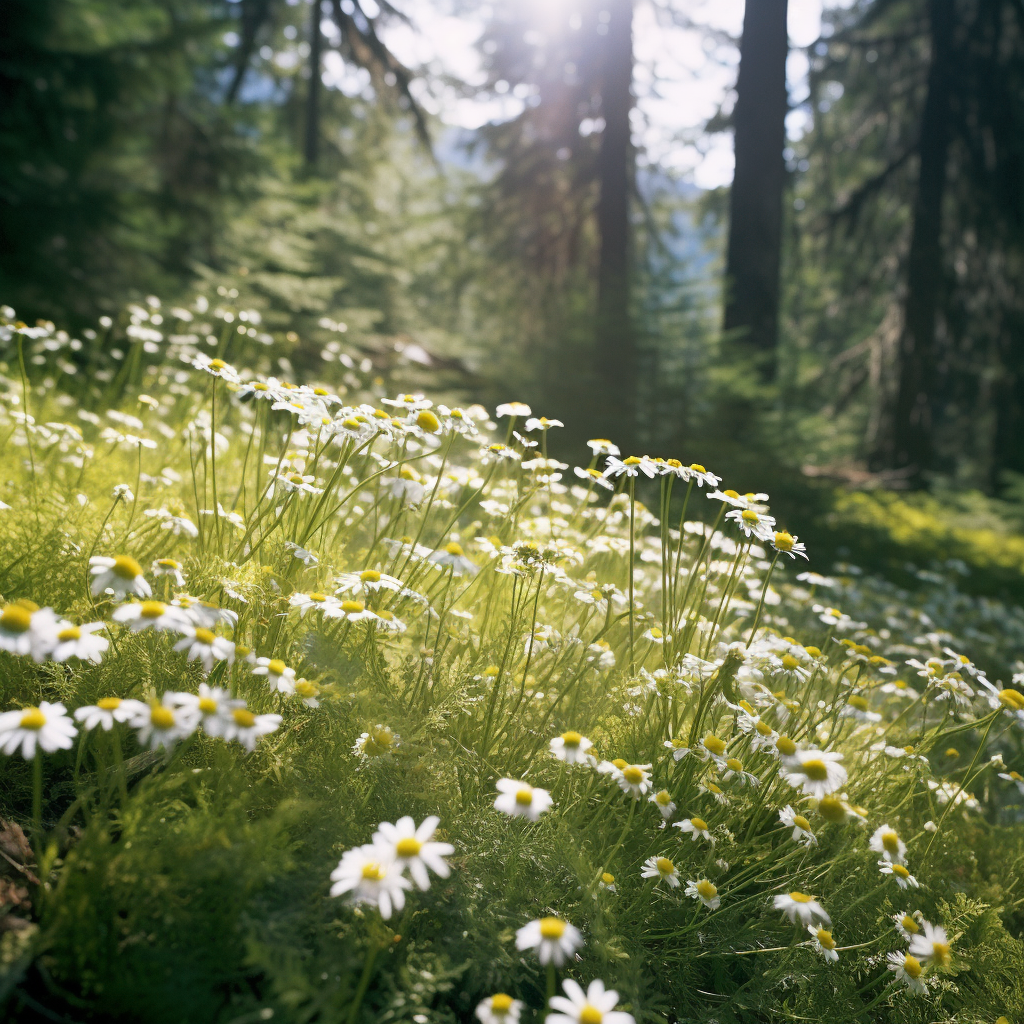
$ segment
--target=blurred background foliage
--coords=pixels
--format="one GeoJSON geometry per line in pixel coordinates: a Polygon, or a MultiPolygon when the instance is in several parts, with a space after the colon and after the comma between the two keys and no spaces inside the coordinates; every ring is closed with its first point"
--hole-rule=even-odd
{"type": "Polygon", "coordinates": [[[279,372],[320,370],[342,350],[385,371],[398,361],[436,388],[487,402],[517,397],[570,424],[555,454],[578,454],[586,436],[612,436],[625,448],[698,460],[773,497],[773,508],[814,540],[823,559],[846,556],[899,575],[905,562],[961,557],[977,568],[979,589],[1017,596],[1024,585],[1016,539],[1024,513],[1024,252],[1024,10],[1013,0],[858,0],[824,8],[821,37],[804,50],[810,66],[805,131],[786,135],[786,0],[748,7],[746,29],[738,40],[707,29],[709,44],[738,46],[740,79],[706,131],[736,130],[734,187],[702,191],[647,157],[639,143],[633,18],[648,3],[657,24],[694,26],[694,6],[681,0],[563,0],[537,29],[538,6],[435,0],[415,10],[474,19],[482,76],[470,84],[402,63],[389,47],[389,30],[406,26],[409,5],[357,0],[9,0],[0,53],[0,297],[29,322],[42,318],[79,333],[152,293],[184,302],[211,290],[260,314],[263,328],[288,352],[279,372]],[[420,101],[442,85],[465,97],[520,97],[519,113],[472,131],[448,127],[420,101]]]}

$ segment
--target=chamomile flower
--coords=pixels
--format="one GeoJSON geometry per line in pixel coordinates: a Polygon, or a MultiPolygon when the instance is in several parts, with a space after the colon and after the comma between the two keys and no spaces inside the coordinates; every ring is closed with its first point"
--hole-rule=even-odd
{"type": "Polygon", "coordinates": [[[219,734],[225,741],[239,742],[247,751],[252,752],[260,738],[276,731],[281,726],[282,716],[275,713],[255,714],[244,706],[244,701],[239,700],[230,702],[232,706],[225,708],[218,722],[219,734]]]}
{"type": "Polygon", "coordinates": [[[690,834],[692,841],[697,841],[698,837],[713,845],[717,842],[715,838],[711,833],[708,823],[702,818],[698,817],[693,817],[674,823],[674,826],[680,829],[683,834],[690,834]]]}
{"type": "Polygon", "coordinates": [[[642,878],[654,878],[666,883],[671,889],[680,886],[680,878],[678,870],[672,860],[663,856],[651,856],[643,864],[641,874],[642,878]]]}
{"type": "Polygon", "coordinates": [[[827,927],[831,927],[831,921],[829,916],[814,896],[798,891],[792,891],[788,893],[776,895],[773,900],[774,908],[781,911],[792,922],[798,922],[805,926],[820,922],[827,927]]]}
{"type": "Polygon", "coordinates": [[[616,767],[611,774],[623,792],[637,800],[649,791],[651,781],[650,776],[651,764],[636,765],[627,763],[623,768],[616,767]]]}
{"type": "Polygon", "coordinates": [[[895,863],[886,859],[877,861],[880,872],[884,875],[891,875],[896,881],[900,888],[904,890],[909,887],[918,888],[919,884],[918,880],[913,876],[907,867],[900,863],[895,863]]]}
{"type": "Polygon", "coordinates": [[[909,952],[921,962],[930,963],[937,967],[942,968],[948,967],[951,962],[951,944],[946,931],[943,927],[934,925],[927,921],[922,921],[922,928],[921,932],[910,937],[909,952]]]}
{"type": "Polygon", "coordinates": [[[183,567],[181,563],[171,558],[163,558],[152,561],[150,571],[154,577],[169,577],[175,587],[183,587],[185,583],[185,579],[183,573],[183,567]]]}
{"type": "Polygon", "coordinates": [[[450,868],[444,858],[453,854],[455,850],[450,843],[434,841],[432,838],[441,820],[435,816],[429,816],[417,827],[412,816],[404,816],[395,823],[382,822],[372,837],[373,843],[386,849],[389,857],[408,872],[419,889],[426,891],[430,885],[428,870],[442,878],[450,877],[450,868]]]}
{"type": "Polygon", "coordinates": [[[142,568],[135,559],[127,555],[119,555],[115,557],[95,556],[90,558],[90,572],[92,576],[91,591],[94,596],[104,593],[110,594],[117,598],[122,598],[129,593],[141,598],[151,597],[151,588],[144,575],[142,568]]]}
{"type": "Polygon", "coordinates": [[[352,753],[364,761],[390,757],[396,747],[400,745],[400,736],[387,726],[378,724],[360,735],[353,746],[352,753]]]}
{"type": "Polygon", "coordinates": [[[199,660],[206,672],[211,672],[216,661],[225,661],[229,664],[233,663],[235,652],[235,646],[233,642],[215,634],[209,629],[200,626],[194,627],[183,627],[184,637],[173,646],[175,651],[187,651],[187,661],[199,660]]]}
{"type": "Polygon", "coordinates": [[[159,601],[148,600],[140,602],[131,602],[120,606],[114,610],[111,617],[114,621],[129,624],[130,631],[135,632],[147,629],[162,631],[171,630],[180,632],[189,627],[189,620],[183,609],[175,605],[169,605],[159,601]]]}
{"type": "Polygon", "coordinates": [[[283,660],[259,657],[251,672],[255,675],[265,675],[272,692],[280,692],[290,696],[295,690],[296,673],[294,669],[287,666],[283,660]]]}
{"type": "Polygon", "coordinates": [[[602,872],[598,882],[599,889],[614,893],[617,892],[615,877],[614,875],[608,872],[602,872]]]}
{"type": "Polygon", "coordinates": [[[998,773],[999,778],[1013,783],[1017,787],[1019,794],[1024,795],[1024,777],[1018,772],[1014,770],[1003,773],[998,773]]]}
{"type": "Polygon", "coordinates": [[[653,803],[666,821],[670,820],[678,806],[671,800],[671,795],[668,791],[663,789],[653,794],[648,798],[649,802],[653,803]]]}
{"type": "Polygon", "coordinates": [[[178,741],[192,735],[199,723],[200,716],[193,707],[181,706],[177,701],[178,694],[173,693],[165,693],[160,703],[142,704],[128,722],[136,731],[137,738],[140,744],[154,750],[162,747],[169,751],[178,741]]]}
{"type": "Polygon", "coordinates": [[[575,731],[568,731],[550,740],[549,745],[549,750],[556,758],[569,764],[584,763],[588,761],[587,751],[591,749],[593,745],[589,739],[575,731]]]}
{"type": "Polygon", "coordinates": [[[835,941],[830,930],[818,924],[809,924],[806,929],[812,938],[812,946],[826,961],[835,962],[839,959],[835,941]]]}
{"type": "Polygon", "coordinates": [[[921,924],[923,917],[919,910],[913,914],[907,912],[894,914],[892,917],[896,930],[905,941],[909,943],[913,937],[921,932],[921,924]]]}
{"type": "Polygon", "coordinates": [[[450,568],[455,575],[469,574],[474,575],[479,571],[478,567],[466,556],[461,545],[452,540],[439,550],[432,551],[428,556],[428,560],[438,565],[450,568]]]}
{"type": "Polygon", "coordinates": [[[789,760],[783,772],[786,781],[795,788],[802,789],[803,795],[820,798],[842,788],[847,782],[847,770],[839,763],[843,758],[843,754],[835,752],[825,752],[813,749],[796,752],[789,760]]]}
{"type": "Polygon", "coordinates": [[[795,812],[791,805],[786,805],[780,812],[780,820],[782,824],[793,829],[791,836],[792,840],[808,847],[817,843],[817,839],[812,830],[809,822],[806,817],[795,812]]]}
{"type": "Polygon", "coordinates": [[[774,535],[775,519],[765,513],[756,511],[750,508],[734,509],[726,513],[726,519],[735,522],[746,538],[764,541],[771,541],[774,535]]]}
{"type": "Polygon", "coordinates": [[[710,910],[717,910],[721,904],[721,899],[718,893],[718,888],[706,878],[700,878],[696,880],[688,880],[685,890],[686,895],[699,901],[710,910]]]}
{"type": "Polygon", "coordinates": [[[648,456],[631,456],[623,460],[609,454],[603,474],[605,478],[616,478],[624,475],[631,478],[635,478],[642,474],[651,479],[658,475],[658,465],[648,456]]]}
{"type": "Polygon", "coordinates": [[[528,783],[507,778],[501,778],[495,784],[499,794],[493,805],[496,809],[512,817],[523,816],[534,822],[545,812],[551,808],[553,801],[548,791],[537,787],[532,787],[528,783]]]}
{"type": "Polygon", "coordinates": [[[373,844],[368,844],[345,852],[330,876],[332,883],[330,896],[344,896],[354,903],[366,903],[377,906],[382,918],[389,921],[394,911],[401,911],[405,904],[405,892],[411,887],[411,883],[402,873],[402,867],[393,859],[389,859],[387,849],[373,844]]]}
{"type": "Polygon", "coordinates": [[[334,579],[337,585],[336,594],[342,594],[358,590],[373,592],[388,590],[397,592],[402,590],[403,586],[401,581],[376,569],[365,569],[361,571],[341,573],[334,579]]]}
{"type": "Polygon", "coordinates": [[[0,613],[0,649],[19,655],[31,655],[35,661],[42,662],[55,646],[58,629],[58,621],[51,608],[40,608],[31,601],[21,600],[5,606],[0,613]]]}
{"type": "Polygon", "coordinates": [[[115,697],[99,698],[95,705],[78,707],[74,712],[74,717],[84,731],[89,732],[98,727],[110,732],[115,723],[125,723],[139,715],[148,711],[148,706],[138,700],[115,697]]]}
{"type": "Polygon", "coordinates": [[[773,533],[772,544],[778,552],[786,554],[791,558],[795,559],[798,555],[806,560],[808,556],[806,552],[806,545],[798,541],[798,538],[790,534],[786,531],[777,531],[773,533]]]}
{"type": "Polygon", "coordinates": [[[564,996],[555,995],[550,998],[549,1007],[557,1012],[549,1014],[545,1020],[546,1024],[635,1024],[633,1016],[627,1012],[614,1010],[618,1002],[618,993],[614,990],[606,990],[601,980],[595,980],[590,983],[585,993],[578,983],[570,979],[564,979],[563,985],[564,996]]]}
{"type": "Polygon", "coordinates": [[[63,662],[73,657],[96,664],[100,663],[104,654],[109,647],[109,640],[96,634],[107,627],[104,622],[98,622],[75,625],[67,621],[57,623],[57,630],[54,645],[48,656],[55,662],[63,662]]]}
{"type": "Polygon", "coordinates": [[[25,760],[33,759],[38,749],[48,753],[72,747],[77,728],[73,720],[69,717],[64,704],[42,701],[39,705],[11,711],[0,714],[0,752],[12,756],[18,751],[25,760]]]}
{"type": "Polygon", "coordinates": [[[725,762],[725,770],[722,775],[723,779],[728,780],[736,779],[739,785],[757,787],[759,784],[759,779],[754,775],[744,769],[742,764],[737,757],[728,757],[725,762]]]}
{"type": "Polygon", "coordinates": [[[894,972],[897,981],[903,982],[908,990],[921,995],[927,994],[928,990],[927,984],[923,977],[924,970],[919,960],[909,953],[893,952],[887,954],[888,969],[894,972]]]}
{"type": "Polygon", "coordinates": [[[312,592],[308,593],[296,591],[289,598],[289,607],[298,609],[300,618],[305,616],[308,611],[320,612],[328,617],[339,617],[340,607],[337,599],[321,592],[312,592]]]}
{"type": "Polygon", "coordinates": [[[616,456],[620,455],[620,448],[608,439],[592,439],[587,441],[587,444],[594,456],[606,455],[607,456],[616,456]]]}
{"type": "Polygon", "coordinates": [[[534,920],[516,931],[516,948],[521,951],[534,948],[542,965],[551,963],[560,968],[583,944],[582,934],[573,925],[556,917],[546,917],[534,920]]]}
{"type": "Polygon", "coordinates": [[[510,417],[517,418],[524,417],[528,417],[532,415],[532,411],[530,406],[522,402],[515,401],[506,403],[497,406],[495,414],[497,418],[510,417]]]}
{"type": "Polygon", "coordinates": [[[884,859],[895,863],[906,864],[906,845],[896,832],[887,824],[883,824],[873,833],[869,841],[869,849],[882,855],[884,859]]]}
{"type": "Polygon", "coordinates": [[[474,1011],[481,1024],[518,1024],[523,1006],[522,1002],[504,993],[497,993],[480,1002],[474,1011]]]}

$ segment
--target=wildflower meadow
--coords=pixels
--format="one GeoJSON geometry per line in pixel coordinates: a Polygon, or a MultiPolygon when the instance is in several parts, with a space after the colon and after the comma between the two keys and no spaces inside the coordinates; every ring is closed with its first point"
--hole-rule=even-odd
{"type": "Polygon", "coordinates": [[[919,595],[844,566],[818,565],[794,523],[773,517],[770,496],[720,478],[697,451],[636,454],[595,438],[569,464],[551,456],[560,423],[514,400],[490,409],[383,378],[367,359],[336,346],[321,366],[293,367],[253,311],[214,295],[168,309],[152,297],[76,338],[47,322],[27,327],[5,306],[0,333],[0,1001],[5,1021],[258,1022],[554,1024],[789,1021],[1011,1022],[1024,1020],[1024,831],[1020,828],[1024,783],[1024,623],[1018,610],[960,590],[956,564],[937,567],[919,595]]]}

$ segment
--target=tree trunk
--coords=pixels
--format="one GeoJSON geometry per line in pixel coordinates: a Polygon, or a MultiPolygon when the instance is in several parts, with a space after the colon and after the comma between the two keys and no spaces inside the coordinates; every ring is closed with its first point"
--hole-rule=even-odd
{"type": "Polygon", "coordinates": [[[918,147],[919,169],[907,270],[907,285],[898,369],[899,378],[890,426],[876,461],[883,467],[909,469],[908,481],[919,486],[932,463],[932,401],[935,379],[935,338],[939,304],[943,286],[942,211],[947,175],[955,0],[930,0],[931,57],[918,147]]]}
{"type": "Polygon", "coordinates": [[[598,161],[599,198],[597,216],[600,243],[595,350],[600,393],[595,427],[602,427],[626,449],[634,443],[636,420],[636,353],[630,318],[631,237],[629,195],[632,184],[634,155],[630,130],[630,114],[633,104],[632,0],[610,0],[607,6],[610,15],[604,50],[601,102],[604,124],[598,161]]]}
{"type": "Polygon", "coordinates": [[[321,73],[322,33],[320,28],[321,14],[321,0],[312,0],[310,10],[309,43],[310,47],[309,62],[309,80],[307,97],[304,148],[304,158],[307,169],[313,168],[317,164],[319,153],[319,134],[320,94],[322,86],[321,73]]]}
{"type": "Polygon", "coordinates": [[[735,171],[730,197],[730,220],[727,255],[724,327],[752,358],[762,380],[774,377],[778,328],[782,226],[782,199],[785,177],[783,154],[787,108],[786,63],[788,53],[787,0],[746,0],[734,120],[735,171]]]}

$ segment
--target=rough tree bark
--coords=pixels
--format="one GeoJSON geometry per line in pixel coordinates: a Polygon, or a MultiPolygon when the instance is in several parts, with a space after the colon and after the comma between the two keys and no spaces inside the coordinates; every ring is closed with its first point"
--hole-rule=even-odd
{"type": "Polygon", "coordinates": [[[942,210],[947,178],[955,0],[929,0],[931,51],[926,97],[920,126],[918,182],[914,205],[911,241],[907,264],[907,288],[898,364],[898,384],[889,428],[875,460],[881,468],[909,468],[908,481],[919,486],[931,465],[935,360],[935,339],[939,305],[943,287],[942,210]]]}
{"type": "Polygon", "coordinates": [[[787,110],[786,63],[788,53],[787,0],[748,0],[745,9],[735,110],[733,116],[735,132],[735,171],[730,196],[730,218],[727,255],[724,328],[751,357],[762,379],[770,380],[775,372],[778,327],[782,228],[782,200],[785,177],[783,153],[787,110]]]}
{"type": "Polygon", "coordinates": [[[320,128],[320,95],[322,86],[321,71],[321,62],[323,37],[320,26],[321,18],[321,0],[312,0],[310,7],[309,42],[310,47],[309,62],[309,80],[306,101],[306,110],[304,148],[304,161],[307,169],[315,167],[319,156],[320,128]]]}
{"type": "Polygon", "coordinates": [[[637,380],[635,342],[630,321],[631,235],[629,203],[634,157],[630,131],[630,114],[633,104],[632,0],[610,0],[607,7],[610,16],[605,40],[601,97],[604,126],[598,160],[599,195],[597,221],[600,241],[595,349],[602,410],[596,424],[605,424],[627,453],[635,435],[637,380]]]}

